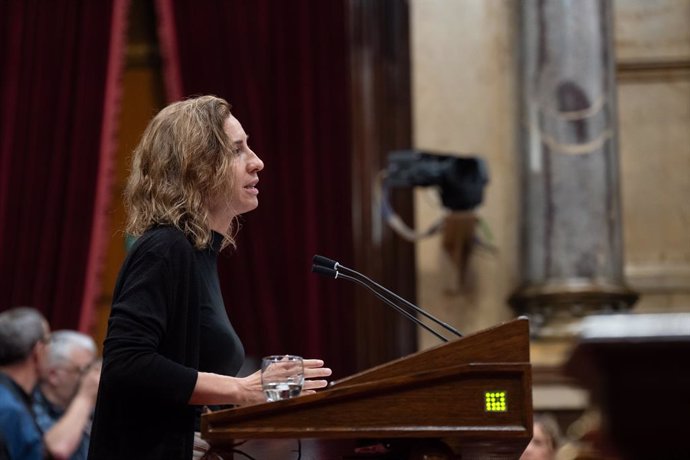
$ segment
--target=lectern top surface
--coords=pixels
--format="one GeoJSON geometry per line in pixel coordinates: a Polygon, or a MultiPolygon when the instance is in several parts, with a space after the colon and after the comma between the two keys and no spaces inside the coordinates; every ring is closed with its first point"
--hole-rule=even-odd
{"type": "Polygon", "coordinates": [[[584,340],[599,340],[628,338],[633,339],[652,339],[673,338],[677,340],[690,339],[690,313],[632,314],[622,314],[598,315],[587,317],[582,321],[580,338],[584,340]]]}

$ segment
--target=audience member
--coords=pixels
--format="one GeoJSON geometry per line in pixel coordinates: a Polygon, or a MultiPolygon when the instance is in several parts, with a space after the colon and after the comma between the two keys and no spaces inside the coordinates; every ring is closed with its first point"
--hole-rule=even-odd
{"type": "Polygon", "coordinates": [[[550,414],[534,414],[533,425],[533,435],[532,439],[520,458],[520,460],[555,460],[557,451],[560,444],[560,431],[556,421],[550,414]]]}
{"type": "Polygon", "coordinates": [[[47,355],[41,370],[41,378],[33,394],[33,408],[37,423],[44,433],[44,443],[49,454],[56,459],[86,460],[88,451],[92,415],[95,404],[100,374],[100,362],[96,360],[97,356],[96,344],[90,336],[75,331],[63,330],[53,332],[48,348],[47,355]]]}
{"type": "Polygon", "coordinates": [[[3,445],[0,457],[18,460],[42,460],[45,454],[42,438],[42,433],[35,420],[31,408],[31,393],[38,381],[40,371],[46,352],[46,343],[49,338],[49,327],[47,321],[37,310],[27,307],[19,307],[0,313],[0,436],[3,445]]]}

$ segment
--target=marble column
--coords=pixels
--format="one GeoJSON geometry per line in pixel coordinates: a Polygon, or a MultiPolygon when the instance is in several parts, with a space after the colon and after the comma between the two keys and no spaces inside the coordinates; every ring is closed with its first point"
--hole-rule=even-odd
{"type": "Polygon", "coordinates": [[[612,1],[606,0],[522,0],[521,5],[521,107],[520,120],[522,173],[521,284],[511,297],[510,303],[519,313],[530,315],[534,332],[546,334],[559,324],[569,324],[568,320],[593,312],[628,309],[638,296],[626,286],[624,276],[618,155],[615,68],[613,41],[612,1]]]}

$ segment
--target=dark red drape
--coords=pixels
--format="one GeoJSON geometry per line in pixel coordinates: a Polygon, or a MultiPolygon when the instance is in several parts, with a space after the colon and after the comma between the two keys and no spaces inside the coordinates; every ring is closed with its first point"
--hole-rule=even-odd
{"type": "Polygon", "coordinates": [[[79,1],[75,0],[7,0],[0,3],[0,197],[0,310],[19,305],[30,305],[44,311],[53,328],[88,329],[97,283],[100,256],[104,237],[110,160],[113,152],[118,80],[128,0],[79,1]]]}
{"type": "Polygon", "coordinates": [[[345,4],[340,1],[304,0],[279,1],[267,0],[244,1],[236,0],[158,0],[160,34],[168,93],[171,100],[196,94],[217,94],[231,102],[234,112],[250,136],[250,144],[266,164],[260,176],[260,207],[244,217],[237,250],[222,257],[221,272],[225,301],[233,323],[251,356],[285,352],[325,358],[337,377],[351,373],[354,367],[352,305],[338,281],[318,278],[310,272],[312,255],[319,252],[347,264],[352,260],[352,207],[350,197],[350,121],[348,44],[345,4]]]}

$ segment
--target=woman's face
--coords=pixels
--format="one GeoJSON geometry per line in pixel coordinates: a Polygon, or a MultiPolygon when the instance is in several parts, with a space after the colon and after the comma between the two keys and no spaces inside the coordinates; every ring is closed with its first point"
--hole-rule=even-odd
{"type": "Polygon", "coordinates": [[[228,211],[230,218],[250,211],[258,207],[258,196],[259,192],[257,185],[259,181],[258,174],[264,167],[264,163],[248,146],[248,137],[239,121],[231,114],[224,123],[224,129],[232,143],[235,150],[233,161],[230,170],[232,177],[232,188],[230,192],[230,207],[228,211]]]}

